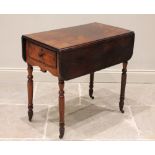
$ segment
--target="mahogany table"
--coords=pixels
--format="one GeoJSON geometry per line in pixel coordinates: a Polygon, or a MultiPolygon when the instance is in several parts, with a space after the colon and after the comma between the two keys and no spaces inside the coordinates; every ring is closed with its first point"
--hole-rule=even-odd
{"type": "Polygon", "coordinates": [[[65,128],[64,127],[64,110],[65,106],[64,91],[64,81],[79,77],[90,73],[89,96],[94,100],[93,94],[94,72],[123,62],[121,85],[120,99],[119,106],[121,112],[124,113],[123,107],[124,105],[125,88],[126,82],[127,62],[131,57],[133,53],[134,39],[134,32],[128,30],[107,25],[99,23],[91,23],[89,24],[65,28],[26,35],[22,35],[22,55],[25,62],[26,60],[28,67],[28,113],[29,121],[31,121],[33,114],[33,76],[32,74],[33,70],[33,66],[39,66],[42,72],[49,71],[53,75],[58,77],[59,93],[59,131],[60,133],[59,138],[63,138],[65,128]]]}

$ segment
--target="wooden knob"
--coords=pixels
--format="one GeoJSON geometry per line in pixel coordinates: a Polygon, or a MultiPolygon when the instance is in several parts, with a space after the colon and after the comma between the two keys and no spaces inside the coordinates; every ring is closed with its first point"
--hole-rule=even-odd
{"type": "Polygon", "coordinates": [[[42,52],[41,51],[38,55],[39,57],[43,57],[44,53],[42,52]]]}

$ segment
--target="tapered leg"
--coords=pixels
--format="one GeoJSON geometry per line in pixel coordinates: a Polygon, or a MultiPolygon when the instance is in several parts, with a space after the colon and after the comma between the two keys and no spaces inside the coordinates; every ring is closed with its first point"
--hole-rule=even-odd
{"type": "Polygon", "coordinates": [[[64,126],[65,125],[64,122],[64,111],[65,105],[63,104],[65,104],[64,89],[64,81],[60,79],[59,80],[59,133],[60,133],[59,137],[60,139],[63,138],[65,129],[64,126]]]}
{"type": "Polygon", "coordinates": [[[33,113],[33,77],[32,73],[33,71],[33,67],[32,66],[28,64],[28,80],[27,84],[28,90],[28,113],[29,121],[33,120],[32,119],[33,113]]]}
{"type": "Polygon", "coordinates": [[[127,62],[124,62],[123,65],[122,73],[121,84],[120,98],[119,107],[121,112],[124,113],[123,106],[124,106],[125,92],[125,88],[126,84],[127,72],[126,74],[127,70],[127,62]]]}
{"type": "Polygon", "coordinates": [[[94,99],[93,92],[94,78],[94,72],[92,73],[90,73],[90,77],[89,90],[89,96],[93,99],[94,99]]]}

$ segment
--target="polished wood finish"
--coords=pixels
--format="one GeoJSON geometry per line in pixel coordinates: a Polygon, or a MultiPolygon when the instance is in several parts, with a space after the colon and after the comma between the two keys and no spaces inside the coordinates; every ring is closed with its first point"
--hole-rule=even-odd
{"type": "Polygon", "coordinates": [[[59,79],[59,119],[60,117],[59,124],[59,131],[60,133],[59,138],[63,138],[64,134],[64,129],[65,131],[64,124],[64,109],[65,105],[63,104],[65,104],[64,89],[64,81],[61,79],[59,79]]]}
{"type": "Polygon", "coordinates": [[[28,80],[27,84],[28,90],[28,113],[29,121],[33,120],[32,119],[33,113],[33,78],[32,71],[33,73],[33,68],[29,63],[28,65],[28,80]]]}
{"type": "Polygon", "coordinates": [[[121,85],[120,98],[119,107],[121,112],[124,113],[123,107],[124,107],[125,92],[125,88],[126,84],[127,72],[126,74],[127,70],[127,62],[123,62],[122,76],[121,81],[121,85]]]}
{"type": "Polygon", "coordinates": [[[124,29],[112,26],[99,23],[89,23],[91,24],[80,25],[72,27],[59,29],[57,30],[52,30],[44,32],[37,33],[28,35],[26,35],[26,37],[44,44],[54,48],[57,49],[63,49],[70,48],[72,47],[77,48],[77,46],[82,46],[89,43],[90,44],[97,42],[103,41],[108,38],[115,37],[119,35],[122,35],[130,33],[131,31],[124,29]]]}
{"type": "Polygon", "coordinates": [[[90,73],[90,77],[89,90],[89,96],[93,99],[94,99],[93,92],[94,78],[94,73],[90,73]]]}
{"type": "MultiPolygon", "coordinates": [[[[115,27],[102,24],[98,23],[89,24],[67,28],[56,30],[49,31],[27,35],[22,36],[23,52],[23,59],[34,65],[39,66],[45,70],[49,71],[54,75],[60,77],[65,80],[69,80],[75,78],[106,68],[129,60],[133,54],[134,36],[134,32],[120,28],[115,27]],[[49,61],[48,65],[45,65],[45,62],[40,61],[36,61],[26,56],[25,45],[28,51],[33,49],[27,46],[28,42],[35,45],[48,50],[53,54],[54,53],[57,55],[54,57],[54,61],[56,57],[56,64],[57,68],[49,67],[50,63],[53,67],[53,60],[49,61]]],[[[35,54],[36,60],[40,59],[35,54]]]]}
{"type": "Polygon", "coordinates": [[[22,56],[24,61],[28,63],[28,71],[29,75],[28,77],[29,115],[29,119],[32,120],[33,110],[33,102],[32,104],[33,93],[32,66],[36,66],[40,67],[41,71],[44,72],[48,71],[54,76],[58,77],[59,89],[59,112],[60,118],[59,122],[60,126],[60,133],[59,137],[62,138],[64,134],[64,109],[65,105],[64,94],[64,81],[72,79],[88,74],[90,74],[89,96],[94,99],[93,94],[94,72],[98,71],[105,68],[118,64],[123,63],[123,69],[121,85],[121,95],[119,104],[121,112],[125,112],[123,110],[125,90],[126,76],[126,69],[127,61],[132,57],[134,44],[134,39],[135,35],[133,31],[127,30],[120,28],[108,25],[97,23],[91,23],[89,24],[81,25],[68,28],[63,28],[58,30],[54,30],[43,32],[25,35],[22,36],[22,56]]]}

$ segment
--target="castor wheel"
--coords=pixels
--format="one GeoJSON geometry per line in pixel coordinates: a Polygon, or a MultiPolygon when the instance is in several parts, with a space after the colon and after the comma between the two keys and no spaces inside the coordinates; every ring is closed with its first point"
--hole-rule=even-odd
{"type": "Polygon", "coordinates": [[[59,138],[62,139],[64,135],[65,130],[64,125],[64,123],[60,123],[59,134],[59,138]]]}
{"type": "Polygon", "coordinates": [[[94,96],[90,96],[90,98],[94,99],[94,96]]]}
{"type": "Polygon", "coordinates": [[[28,116],[30,123],[32,121],[33,113],[32,109],[31,111],[28,111],[28,116]]]}
{"type": "Polygon", "coordinates": [[[61,132],[59,136],[60,139],[62,139],[64,135],[64,132],[61,132]]]}
{"type": "Polygon", "coordinates": [[[124,113],[124,110],[122,109],[120,109],[121,113],[124,113]]]}

